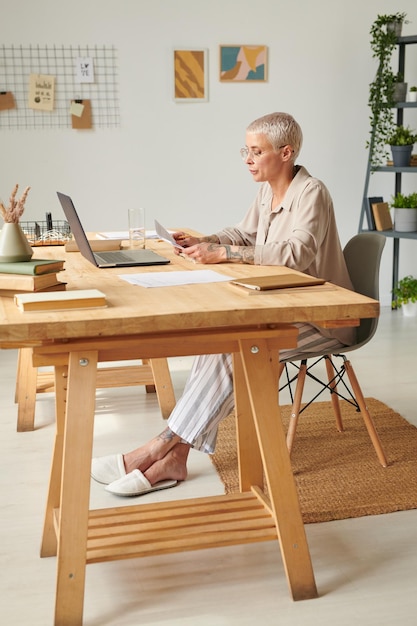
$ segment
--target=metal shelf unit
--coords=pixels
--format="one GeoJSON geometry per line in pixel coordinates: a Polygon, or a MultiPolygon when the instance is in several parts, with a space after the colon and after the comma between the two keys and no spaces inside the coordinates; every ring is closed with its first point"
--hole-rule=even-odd
{"type": "MultiPolygon", "coordinates": [[[[360,217],[358,232],[365,232],[373,227],[368,221],[367,223],[368,229],[364,225],[366,219],[368,208],[369,186],[371,173],[390,173],[395,175],[394,194],[401,192],[402,180],[403,174],[417,174],[417,167],[405,167],[383,166],[372,168],[369,154],[360,217]]],[[[396,284],[398,279],[400,244],[400,239],[417,239],[417,231],[413,232],[401,232],[393,230],[389,231],[378,231],[383,235],[393,239],[392,285],[393,289],[396,284]]],[[[398,49],[398,72],[405,76],[405,67],[406,47],[410,44],[417,44],[417,35],[399,37],[397,41],[398,49]]],[[[393,108],[397,110],[397,117],[396,121],[397,125],[403,125],[404,117],[404,109],[413,109],[417,108],[417,102],[397,102],[393,108]]]]}

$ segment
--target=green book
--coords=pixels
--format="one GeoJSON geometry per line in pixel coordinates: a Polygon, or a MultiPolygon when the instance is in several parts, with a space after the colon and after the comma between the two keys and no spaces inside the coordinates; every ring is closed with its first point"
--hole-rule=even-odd
{"type": "Polygon", "coordinates": [[[22,262],[0,262],[0,273],[35,275],[61,271],[64,267],[64,260],[46,259],[31,259],[33,260],[22,262]]]}

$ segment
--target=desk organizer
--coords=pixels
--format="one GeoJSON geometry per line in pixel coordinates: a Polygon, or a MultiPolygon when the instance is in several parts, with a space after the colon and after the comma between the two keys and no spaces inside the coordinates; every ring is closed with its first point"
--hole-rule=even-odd
{"type": "Polygon", "coordinates": [[[20,224],[23,231],[27,238],[29,243],[32,247],[37,246],[63,245],[72,238],[70,227],[67,221],[62,220],[58,220],[52,222],[52,229],[47,221],[21,221],[20,224]]]}

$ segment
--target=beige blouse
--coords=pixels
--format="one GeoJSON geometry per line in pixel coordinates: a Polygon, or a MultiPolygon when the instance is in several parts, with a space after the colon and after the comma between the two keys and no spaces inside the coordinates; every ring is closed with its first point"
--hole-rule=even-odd
{"type": "MultiPolygon", "coordinates": [[[[287,191],[282,204],[271,211],[271,206],[273,193],[269,183],[262,183],[256,198],[243,220],[234,227],[228,227],[216,233],[221,243],[228,243],[232,245],[255,246],[254,256],[256,265],[282,265],[325,279],[348,289],[352,289],[337,230],[332,199],[325,185],[319,180],[311,176],[304,167],[300,166],[287,191]]],[[[348,345],[354,342],[354,329],[341,329],[326,331],[320,328],[324,335],[336,337],[348,345]]]]}

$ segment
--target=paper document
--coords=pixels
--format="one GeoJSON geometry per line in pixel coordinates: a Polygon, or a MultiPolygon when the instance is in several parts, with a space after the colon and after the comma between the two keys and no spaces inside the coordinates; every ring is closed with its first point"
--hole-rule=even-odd
{"type": "MultiPolygon", "coordinates": [[[[111,231],[109,232],[98,232],[97,237],[101,239],[114,239],[129,240],[129,231],[111,231]]],[[[145,235],[146,239],[154,239],[158,238],[158,233],[154,230],[146,230],[145,235]]]]}
{"type": "Polygon", "coordinates": [[[159,238],[171,244],[175,247],[183,251],[183,247],[178,244],[172,236],[169,231],[164,228],[157,220],[154,220],[156,232],[159,238]]]}
{"type": "Polygon", "coordinates": [[[221,274],[212,270],[197,270],[193,271],[183,271],[161,272],[134,274],[123,274],[119,275],[120,278],[132,284],[148,288],[153,287],[175,286],[180,285],[231,281],[232,277],[221,274]]]}

